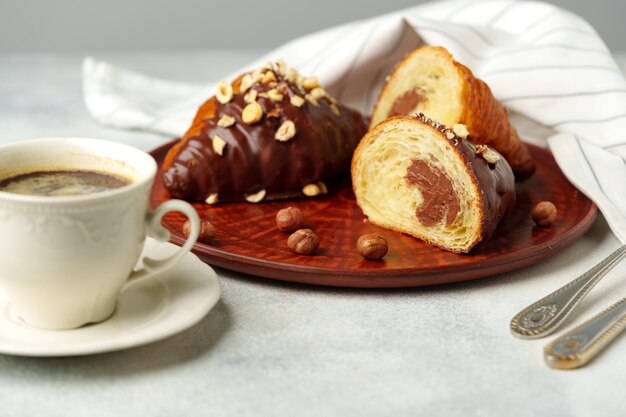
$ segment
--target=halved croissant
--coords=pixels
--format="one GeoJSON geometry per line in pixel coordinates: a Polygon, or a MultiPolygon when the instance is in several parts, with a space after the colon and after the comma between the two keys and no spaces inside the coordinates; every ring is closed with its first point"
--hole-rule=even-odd
{"type": "Polygon", "coordinates": [[[433,119],[448,126],[463,124],[467,127],[472,141],[492,147],[506,158],[518,179],[528,178],[534,173],[535,165],[528,149],[520,140],[516,131],[509,121],[508,112],[494,97],[488,85],[476,78],[468,68],[454,60],[444,47],[423,46],[408,54],[396,67],[388,79],[376,103],[371,120],[370,129],[388,117],[403,115],[413,115],[421,112],[433,119]]]}
{"type": "Polygon", "coordinates": [[[352,162],[352,182],[358,205],[373,224],[411,235],[446,250],[454,252],[469,252],[477,243],[490,239],[498,223],[515,202],[515,180],[509,164],[498,153],[484,145],[476,145],[457,136],[454,131],[421,115],[417,117],[396,117],[390,118],[377,125],[364,136],[354,154],[352,162]]]}

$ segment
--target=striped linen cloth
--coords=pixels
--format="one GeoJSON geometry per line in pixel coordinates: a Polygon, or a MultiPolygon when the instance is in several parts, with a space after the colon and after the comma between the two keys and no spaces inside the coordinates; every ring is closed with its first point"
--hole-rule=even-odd
{"type": "MultiPolygon", "coordinates": [[[[224,78],[231,79],[241,72],[258,66],[270,60],[281,58],[304,74],[318,76],[327,90],[342,102],[369,113],[387,74],[404,55],[422,43],[444,46],[459,60],[490,85],[496,97],[511,110],[512,120],[525,141],[549,146],[561,168],[570,181],[597,204],[620,242],[626,244],[626,80],[607,47],[590,24],[571,12],[540,2],[495,0],[489,1],[453,0],[426,4],[373,18],[339,26],[293,40],[224,78]]],[[[147,130],[179,137],[187,129],[199,105],[213,93],[215,84],[195,85],[160,80],[112,67],[106,63],[87,58],[83,66],[84,97],[89,111],[100,122],[122,128],[147,130]]]]}

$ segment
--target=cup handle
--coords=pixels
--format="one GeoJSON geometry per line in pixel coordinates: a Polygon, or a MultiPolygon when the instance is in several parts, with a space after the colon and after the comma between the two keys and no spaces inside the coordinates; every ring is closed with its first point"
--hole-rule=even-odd
{"type": "Polygon", "coordinates": [[[170,268],[192,249],[198,237],[200,229],[200,222],[198,214],[190,204],[181,200],[168,200],[160,205],[152,212],[147,212],[145,221],[148,234],[153,237],[162,242],[166,242],[170,239],[170,234],[168,230],[162,226],[161,221],[164,215],[172,211],[180,212],[186,215],[191,225],[190,232],[184,244],[176,253],[169,257],[164,259],[154,259],[147,257],[143,258],[143,268],[133,271],[127,280],[126,285],[137,280],[170,268]]]}

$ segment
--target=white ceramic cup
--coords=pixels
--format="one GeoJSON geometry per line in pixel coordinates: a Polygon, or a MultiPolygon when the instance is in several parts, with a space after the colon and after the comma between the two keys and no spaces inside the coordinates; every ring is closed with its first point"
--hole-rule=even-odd
{"type": "Polygon", "coordinates": [[[200,225],[198,215],[191,205],[179,200],[171,200],[162,204],[153,212],[148,211],[149,194],[157,169],[154,159],[146,153],[127,145],[101,140],[77,138],[45,138],[12,143],[0,147],[0,179],[34,170],[74,168],[114,173],[131,180],[129,185],[93,194],[69,196],[37,196],[0,192],[0,289],[6,293],[14,313],[29,325],[49,329],[67,329],[105,320],[113,314],[118,296],[127,284],[137,279],[150,276],[169,268],[190,250],[197,238],[200,225]],[[147,233],[163,242],[169,239],[169,232],[161,226],[161,218],[169,211],[180,211],[190,219],[191,229],[188,239],[176,254],[164,260],[143,259],[144,269],[133,270],[141,253],[147,233]]]}

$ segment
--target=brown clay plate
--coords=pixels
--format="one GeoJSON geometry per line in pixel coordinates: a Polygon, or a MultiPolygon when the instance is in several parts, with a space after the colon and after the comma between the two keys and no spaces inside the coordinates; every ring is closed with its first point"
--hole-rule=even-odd
{"type": "MultiPolygon", "coordinates": [[[[207,263],[243,273],[280,280],[320,285],[370,288],[423,286],[470,280],[502,273],[528,266],[548,257],[571,244],[589,229],[597,215],[596,206],[567,181],[548,150],[529,145],[538,167],[536,174],[529,180],[517,186],[517,202],[513,213],[500,224],[493,238],[467,255],[454,254],[438,249],[406,235],[380,228],[368,223],[356,203],[348,181],[338,184],[325,197],[253,204],[247,203],[231,203],[211,206],[204,203],[193,204],[201,218],[208,220],[216,226],[218,236],[212,245],[197,243],[193,251],[207,263]],[[306,214],[308,227],[312,228],[321,240],[320,248],[313,257],[293,254],[287,247],[287,234],[279,232],[275,226],[275,215],[278,210],[288,206],[298,207],[306,214]],[[390,250],[381,261],[366,261],[354,250],[359,235],[371,232],[380,232],[388,239],[390,250]],[[551,200],[559,210],[558,220],[551,228],[536,228],[529,214],[532,205],[543,200],[551,200]]],[[[186,217],[176,212],[164,217],[163,224],[172,233],[171,242],[181,245],[184,240],[181,229],[186,217]]],[[[163,184],[160,169],[151,193],[152,208],[170,198],[163,184]]],[[[160,165],[168,149],[172,146],[172,142],[153,150],[151,154],[160,165]]]]}

